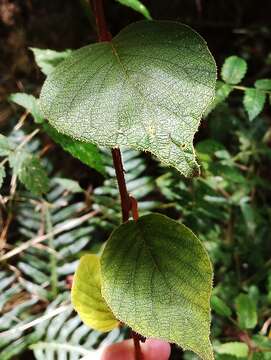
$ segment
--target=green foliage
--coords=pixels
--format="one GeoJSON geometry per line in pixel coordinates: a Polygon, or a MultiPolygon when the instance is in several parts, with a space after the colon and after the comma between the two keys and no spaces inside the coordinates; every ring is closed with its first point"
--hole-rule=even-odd
{"type": "Polygon", "coordinates": [[[149,11],[147,8],[141,1],[137,0],[116,0],[123,5],[127,6],[140,13],[146,18],[150,20],[151,18],[151,16],[149,11]]]}
{"type": "Polygon", "coordinates": [[[40,113],[36,98],[32,95],[31,95],[24,93],[14,93],[9,96],[9,100],[23,107],[29,112],[31,113],[36,123],[42,123],[44,120],[41,114],[40,113]]]}
{"type": "Polygon", "coordinates": [[[241,86],[237,86],[245,76],[247,69],[247,62],[243,59],[237,56],[231,56],[226,59],[222,67],[221,72],[221,76],[224,82],[219,81],[217,84],[215,100],[210,104],[205,113],[205,117],[218,106],[222,104],[228,97],[234,89],[244,92],[243,101],[243,105],[250,121],[254,120],[262,111],[264,107],[265,101],[267,96],[271,97],[271,79],[262,79],[256,80],[255,84],[255,88],[251,87],[241,86]]]}
{"type": "Polygon", "coordinates": [[[212,310],[216,312],[218,315],[222,316],[229,317],[232,315],[232,311],[231,310],[224,301],[215,295],[214,294],[211,298],[211,306],[212,310]]]}
{"type": "Polygon", "coordinates": [[[222,354],[231,355],[237,358],[246,358],[248,357],[249,349],[247,344],[239,342],[230,342],[228,343],[227,343],[216,346],[216,350],[218,354],[222,354]]]}
{"type": "Polygon", "coordinates": [[[1,134],[0,135],[0,156],[2,157],[7,156],[11,153],[13,149],[13,145],[12,144],[8,138],[1,134]]]}
{"type": "Polygon", "coordinates": [[[107,332],[119,326],[119,322],[112,313],[101,294],[101,279],[100,258],[96,255],[90,254],[84,256],[80,259],[80,263],[75,273],[71,295],[73,306],[78,313],[85,324],[98,331],[107,332]]]}
{"type": "Polygon", "coordinates": [[[261,112],[263,109],[266,97],[265,93],[263,93],[259,90],[255,89],[246,89],[245,92],[243,101],[246,112],[247,111],[249,118],[250,121],[254,120],[261,112]]]}
{"type": "Polygon", "coordinates": [[[156,214],[151,214],[140,218],[137,222],[133,221],[123,224],[112,233],[106,245],[101,258],[102,294],[116,317],[144,336],[158,338],[174,342],[186,349],[190,349],[196,353],[203,359],[213,359],[212,351],[209,340],[209,325],[210,321],[209,304],[212,282],[212,268],[206,252],[200,242],[191,231],[184,226],[162,215],[156,214]]]}
{"type": "Polygon", "coordinates": [[[18,146],[8,138],[1,135],[0,141],[1,139],[0,150],[1,156],[5,157],[1,164],[1,175],[0,177],[2,181],[0,181],[1,185],[6,172],[4,165],[7,161],[14,172],[12,173],[23,183],[26,188],[34,194],[39,195],[43,194],[47,192],[49,188],[49,179],[45,170],[41,163],[40,159],[32,154],[25,147],[23,142],[18,146]]]}
{"type": "Polygon", "coordinates": [[[271,79],[257,79],[255,83],[255,87],[260,90],[262,90],[271,91],[271,79]]]}
{"type": "Polygon", "coordinates": [[[47,76],[53,72],[56,66],[64,60],[71,55],[72,51],[68,49],[64,51],[60,52],[48,49],[30,48],[32,51],[34,55],[35,61],[43,73],[47,76]]]}
{"type": "Polygon", "coordinates": [[[255,300],[248,295],[244,294],[239,294],[235,301],[237,310],[238,320],[239,324],[242,329],[253,329],[257,324],[257,308],[255,300]]]}
{"type": "Polygon", "coordinates": [[[0,189],[2,186],[3,182],[6,175],[5,168],[4,166],[0,164],[0,189]]]}
{"type": "Polygon", "coordinates": [[[241,81],[245,75],[247,70],[247,64],[245,60],[237,56],[231,56],[226,59],[223,65],[221,72],[222,79],[227,83],[230,84],[235,85],[241,82],[241,81]]]}
{"type": "Polygon", "coordinates": [[[46,132],[52,139],[54,141],[61,146],[64,150],[68,152],[74,157],[78,159],[85,164],[101,173],[101,174],[105,175],[105,171],[103,162],[102,157],[100,152],[96,146],[90,143],[86,143],[73,139],[68,136],[62,134],[57,131],[51,126],[47,122],[43,126],[46,132]]]}
{"type": "Polygon", "coordinates": [[[189,176],[198,173],[198,166],[196,162],[192,142],[203,112],[212,99],[216,80],[216,65],[203,39],[191,29],[181,24],[168,22],[150,22],[146,21],[133,24],[124,29],[111,41],[87,46],[75,52],[56,69],[46,80],[41,91],[40,102],[43,115],[61,132],[78,140],[113,147],[122,145],[150,152],[165,164],[176,167],[182,174],[189,176]],[[161,86],[161,74],[163,74],[163,86],[161,86]],[[96,105],[99,98],[99,106],[96,105]]]}
{"type": "Polygon", "coordinates": [[[23,162],[18,172],[18,176],[20,180],[25,186],[29,190],[35,194],[39,195],[45,193],[49,190],[49,179],[43,167],[42,167],[38,158],[34,156],[27,156],[23,162]]]}

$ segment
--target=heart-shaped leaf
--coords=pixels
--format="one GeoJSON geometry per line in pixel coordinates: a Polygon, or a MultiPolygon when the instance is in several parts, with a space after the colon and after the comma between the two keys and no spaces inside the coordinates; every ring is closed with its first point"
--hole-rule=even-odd
{"type": "Polygon", "coordinates": [[[114,316],[107,305],[101,294],[101,282],[100,259],[97,255],[90,254],[83,256],[80,260],[80,262],[75,274],[73,281],[71,297],[73,306],[78,313],[83,322],[87,325],[96,330],[105,332],[111,330],[119,325],[118,321],[114,316]]]}
{"type": "Polygon", "coordinates": [[[126,146],[151,152],[165,164],[175,167],[187,177],[198,173],[193,146],[193,139],[203,113],[214,97],[216,74],[216,66],[204,40],[190,28],[179,23],[164,21],[143,21],[132,24],[120,32],[112,41],[89,45],[72,53],[68,58],[59,64],[54,72],[48,76],[41,91],[40,102],[42,113],[57,130],[76,139],[110,147],[126,146]]]}
{"type": "Polygon", "coordinates": [[[183,225],[162,215],[152,214],[140,218],[137,222],[131,221],[122,225],[113,232],[107,243],[101,258],[102,294],[114,314],[118,319],[127,324],[135,331],[147,337],[153,337],[176,343],[185,349],[192,350],[205,360],[214,359],[209,339],[210,315],[210,299],[212,284],[212,268],[207,254],[201,243],[191,231],[183,225]]]}

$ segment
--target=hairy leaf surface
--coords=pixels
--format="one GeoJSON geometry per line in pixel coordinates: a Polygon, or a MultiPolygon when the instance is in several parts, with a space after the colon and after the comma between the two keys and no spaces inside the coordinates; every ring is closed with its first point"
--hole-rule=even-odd
{"type": "Polygon", "coordinates": [[[72,303],[75,309],[79,314],[80,317],[85,324],[96,330],[103,331],[109,331],[118,326],[119,322],[114,316],[101,295],[101,283],[100,260],[98,256],[93,254],[83,256],[80,260],[80,263],[76,271],[73,282],[71,298],[72,296],[72,303]]]}
{"type": "Polygon", "coordinates": [[[108,241],[101,258],[102,294],[116,317],[127,324],[135,331],[147,337],[154,337],[176,343],[186,349],[192,350],[205,360],[213,359],[212,350],[209,339],[210,313],[210,298],[212,283],[212,268],[207,254],[201,243],[191,231],[183,225],[160,214],[152,214],[141,217],[137,222],[131,221],[124,224],[114,231],[108,241]]]}
{"type": "Polygon", "coordinates": [[[52,125],[61,132],[76,139],[110,147],[126,146],[150,152],[159,158],[164,164],[175,167],[187,177],[198,173],[193,146],[193,137],[198,128],[202,114],[214,97],[216,74],[216,66],[204,40],[195,32],[187,26],[173,22],[142,21],[133,24],[124,29],[112,41],[89,45],[76,51],[59,65],[53,73],[48,76],[42,89],[40,100],[42,112],[52,125]]]}

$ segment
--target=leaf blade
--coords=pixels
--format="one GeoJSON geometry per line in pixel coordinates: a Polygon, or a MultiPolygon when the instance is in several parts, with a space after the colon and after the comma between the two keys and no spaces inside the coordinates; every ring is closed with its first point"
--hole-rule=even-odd
{"type": "Polygon", "coordinates": [[[121,4],[131,8],[136,11],[142,14],[146,19],[151,20],[152,18],[148,9],[147,8],[141,1],[137,0],[115,0],[121,4]]]}
{"type": "Polygon", "coordinates": [[[193,138],[204,111],[213,98],[216,78],[216,66],[204,40],[196,33],[184,25],[176,23],[151,21],[143,21],[131,25],[123,30],[109,43],[105,42],[88,46],[74,52],[68,59],[61,63],[45,82],[41,92],[41,108],[44,115],[54,127],[61,132],[78,140],[110,147],[126,146],[150,152],[167,165],[175,167],[186,176],[191,176],[199,172],[193,147],[193,138]]]}
{"type": "Polygon", "coordinates": [[[176,343],[186,349],[192,350],[204,359],[208,360],[213,358],[209,337],[210,311],[209,307],[212,279],[212,268],[206,252],[199,241],[191,231],[182,225],[162,215],[152,214],[141,217],[137,222],[131,221],[122,225],[114,231],[106,245],[101,260],[102,282],[102,294],[117,318],[126,323],[135,331],[147,337],[154,337],[176,343]],[[195,324],[201,323],[200,328],[195,324]],[[195,297],[194,290],[197,294],[195,297]]]}
{"type": "Polygon", "coordinates": [[[245,60],[240,57],[236,56],[229,56],[225,61],[222,67],[221,74],[222,78],[226,83],[230,84],[235,85],[241,82],[241,81],[245,75],[247,70],[247,64],[245,60]]]}
{"type": "Polygon", "coordinates": [[[260,113],[263,109],[266,98],[266,95],[261,91],[257,89],[250,88],[245,90],[244,99],[243,97],[243,102],[245,109],[248,114],[249,118],[250,121],[254,120],[260,113]]]}
{"type": "Polygon", "coordinates": [[[101,294],[100,260],[98,256],[93,254],[85,255],[80,259],[80,262],[75,274],[72,287],[71,298],[73,306],[78,313],[83,322],[87,325],[96,330],[105,332],[111,330],[119,325],[118,321],[114,316],[107,305],[101,294]]]}

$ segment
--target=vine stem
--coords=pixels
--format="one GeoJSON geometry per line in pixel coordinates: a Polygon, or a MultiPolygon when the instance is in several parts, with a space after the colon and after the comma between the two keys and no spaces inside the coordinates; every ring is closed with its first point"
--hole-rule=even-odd
{"type": "MultiPolygon", "coordinates": [[[[129,219],[130,213],[131,210],[135,222],[138,218],[137,201],[132,197],[128,193],[124,174],[124,170],[122,160],[121,152],[119,148],[113,148],[112,151],[113,162],[116,174],[121,201],[122,217],[122,221],[126,223],[129,219]]],[[[107,28],[103,5],[103,0],[93,0],[93,5],[94,13],[96,21],[97,28],[98,38],[100,42],[109,41],[112,39],[111,35],[107,28]]],[[[143,356],[141,351],[140,340],[139,335],[132,331],[132,337],[134,342],[135,352],[135,360],[143,360],[143,356]]]]}

